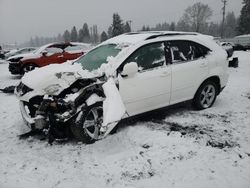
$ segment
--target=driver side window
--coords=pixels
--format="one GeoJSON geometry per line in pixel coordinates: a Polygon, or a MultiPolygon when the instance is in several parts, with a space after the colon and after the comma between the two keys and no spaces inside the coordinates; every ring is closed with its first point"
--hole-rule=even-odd
{"type": "Polygon", "coordinates": [[[50,47],[46,48],[47,53],[48,51],[48,56],[58,53],[63,53],[63,50],[60,48],[53,47],[50,47]]]}
{"type": "Polygon", "coordinates": [[[165,55],[165,47],[163,42],[159,43],[155,43],[144,46],[140,48],[136,51],[127,59],[125,64],[128,63],[132,62],[136,62],[138,65],[140,71],[150,69],[161,66],[165,64],[166,64],[165,55]]]}

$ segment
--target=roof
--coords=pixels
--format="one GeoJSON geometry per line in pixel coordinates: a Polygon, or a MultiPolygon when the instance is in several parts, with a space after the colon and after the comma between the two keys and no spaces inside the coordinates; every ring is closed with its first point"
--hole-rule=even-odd
{"type": "Polygon", "coordinates": [[[137,43],[141,41],[152,39],[159,37],[166,36],[184,35],[196,35],[199,33],[189,32],[188,32],[170,31],[149,31],[145,32],[132,32],[123,34],[110,39],[104,42],[105,43],[111,43],[120,44],[122,43],[133,44],[137,43]]]}
{"type": "Polygon", "coordinates": [[[234,37],[237,38],[241,38],[250,37],[250,34],[244,34],[246,35],[241,35],[234,37]]]}

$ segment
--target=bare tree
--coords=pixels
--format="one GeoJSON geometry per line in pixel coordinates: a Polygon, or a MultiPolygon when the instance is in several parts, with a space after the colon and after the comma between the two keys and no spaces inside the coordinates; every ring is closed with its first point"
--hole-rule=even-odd
{"type": "Polygon", "coordinates": [[[207,5],[200,2],[198,2],[191,6],[186,9],[182,18],[186,20],[189,25],[194,29],[191,29],[197,32],[201,32],[203,24],[204,25],[206,25],[207,21],[209,20],[212,15],[212,9],[207,5]]]}

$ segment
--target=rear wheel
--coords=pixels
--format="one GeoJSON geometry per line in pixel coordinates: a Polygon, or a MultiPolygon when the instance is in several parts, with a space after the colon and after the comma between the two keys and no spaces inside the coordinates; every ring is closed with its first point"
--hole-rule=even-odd
{"type": "Polygon", "coordinates": [[[200,110],[210,108],[214,103],[216,99],[218,91],[218,85],[211,81],[207,81],[203,83],[198,90],[193,100],[193,103],[196,108],[200,110]]]}
{"type": "Polygon", "coordinates": [[[76,139],[85,143],[93,143],[98,140],[102,138],[102,136],[100,132],[100,129],[102,125],[103,119],[103,109],[102,104],[103,103],[99,102],[95,104],[90,106],[84,110],[81,111],[76,119],[76,121],[75,123],[71,125],[71,130],[73,134],[76,139]]]}

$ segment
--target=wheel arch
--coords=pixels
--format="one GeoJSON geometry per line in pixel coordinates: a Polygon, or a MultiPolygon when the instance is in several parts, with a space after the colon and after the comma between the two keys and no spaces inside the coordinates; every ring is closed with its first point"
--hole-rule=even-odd
{"type": "Polygon", "coordinates": [[[38,67],[40,67],[38,64],[33,61],[26,61],[28,62],[25,61],[23,62],[21,62],[22,67],[21,65],[22,68],[27,65],[31,65],[30,64],[34,65],[38,67]]]}
{"type": "Polygon", "coordinates": [[[205,79],[199,86],[195,93],[194,98],[196,94],[200,88],[205,82],[210,81],[214,82],[217,86],[218,87],[217,90],[217,96],[220,92],[221,85],[221,81],[219,77],[220,76],[214,75],[215,76],[211,76],[205,79]]]}

